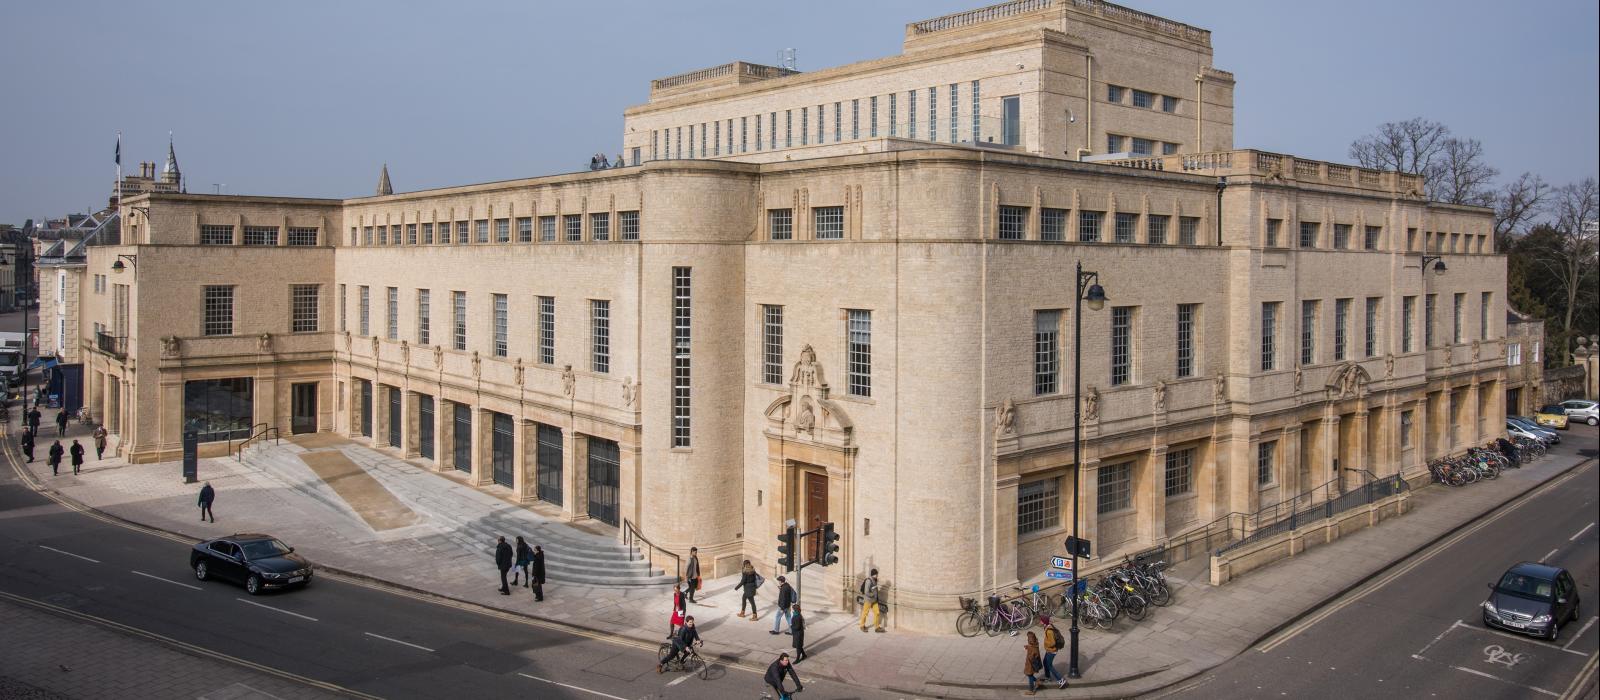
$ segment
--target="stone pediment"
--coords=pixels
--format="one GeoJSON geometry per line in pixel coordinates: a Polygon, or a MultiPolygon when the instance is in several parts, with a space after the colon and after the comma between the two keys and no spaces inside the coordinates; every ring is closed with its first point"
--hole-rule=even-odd
{"type": "Polygon", "coordinates": [[[825,380],[823,368],[817,361],[813,348],[809,344],[802,347],[800,359],[795,362],[790,376],[788,393],[772,401],[763,412],[769,423],[769,430],[788,439],[807,441],[844,447],[853,444],[853,423],[844,410],[834,401],[829,398],[830,389],[825,380]]]}
{"type": "Polygon", "coordinates": [[[1329,400],[1364,397],[1367,392],[1367,386],[1371,379],[1370,374],[1359,364],[1350,362],[1336,368],[1329,375],[1325,390],[1329,400]]]}

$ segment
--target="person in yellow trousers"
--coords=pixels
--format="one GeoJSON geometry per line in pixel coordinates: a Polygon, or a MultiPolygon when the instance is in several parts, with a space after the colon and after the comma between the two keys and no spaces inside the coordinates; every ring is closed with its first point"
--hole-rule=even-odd
{"type": "Polygon", "coordinates": [[[881,633],[886,631],[883,625],[883,612],[880,600],[879,575],[876,568],[870,570],[869,576],[860,583],[858,599],[861,605],[860,630],[867,633],[867,620],[870,611],[874,616],[875,631],[881,633]]]}

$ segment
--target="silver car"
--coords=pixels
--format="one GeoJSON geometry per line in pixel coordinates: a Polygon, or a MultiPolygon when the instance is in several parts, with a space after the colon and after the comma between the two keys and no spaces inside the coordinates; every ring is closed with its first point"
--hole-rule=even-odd
{"type": "Polygon", "coordinates": [[[1600,425],[1600,404],[1592,400],[1566,400],[1559,404],[1564,411],[1570,421],[1580,421],[1592,426],[1600,425]]]}

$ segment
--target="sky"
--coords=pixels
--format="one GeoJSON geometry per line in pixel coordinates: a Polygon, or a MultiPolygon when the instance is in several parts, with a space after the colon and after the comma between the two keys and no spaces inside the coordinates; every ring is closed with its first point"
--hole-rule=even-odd
{"type": "MultiPolygon", "coordinates": [[[[0,223],[17,223],[103,207],[112,189],[116,131],[123,132],[124,168],[136,171],[139,160],[163,162],[169,130],[191,192],[328,197],[369,196],[386,162],[397,192],[582,170],[595,151],[619,151],[623,108],[647,101],[650,80],[738,59],[773,64],[780,49],[794,47],[802,71],[898,54],[906,23],[981,6],[982,0],[811,0],[800,4],[711,0],[580,2],[456,0],[446,3],[362,0],[251,3],[186,0],[155,2],[0,2],[0,223]]],[[[1459,136],[1478,138],[1503,178],[1530,170],[1558,184],[1596,175],[1600,159],[1600,11],[1593,0],[1556,0],[1524,3],[1478,0],[1345,0],[1318,2],[1251,0],[1126,0],[1129,7],[1210,29],[1217,67],[1235,73],[1235,145],[1346,163],[1349,143],[1381,123],[1419,116],[1445,123],[1459,136]]]]}

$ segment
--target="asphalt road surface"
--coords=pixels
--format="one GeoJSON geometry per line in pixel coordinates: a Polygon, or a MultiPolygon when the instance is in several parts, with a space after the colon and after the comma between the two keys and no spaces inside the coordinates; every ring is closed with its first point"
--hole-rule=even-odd
{"type": "MultiPolygon", "coordinates": [[[[758,672],[713,661],[711,679],[655,671],[655,650],[556,628],[515,616],[488,613],[329,577],[318,577],[309,588],[252,596],[230,583],[196,581],[187,563],[190,545],[69,509],[27,488],[12,469],[16,442],[8,436],[0,466],[0,599],[51,611],[65,618],[107,626],[123,625],[142,635],[157,635],[197,656],[219,657],[327,690],[389,698],[463,698],[518,697],[632,700],[638,698],[759,698],[764,687],[758,672]]],[[[893,698],[895,694],[819,681],[806,683],[805,700],[829,698],[893,698]]],[[[88,659],[73,672],[93,672],[88,659]]],[[[130,686],[130,696],[152,695],[130,686]]]]}
{"type": "MultiPolygon", "coordinates": [[[[1199,678],[1156,696],[1164,698],[1534,698],[1593,697],[1593,670],[1600,641],[1600,529],[1596,525],[1600,495],[1600,469],[1592,461],[1477,521],[1199,678]],[[1544,561],[1570,570],[1578,584],[1581,604],[1577,621],[1568,625],[1554,643],[1484,628],[1479,605],[1488,596],[1487,584],[1520,561],[1544,561]],[[1581,674],[1591,679],[1586,688],[1573,686],[1581,674]]],[[[1576,425],[1552,453],[1595,455],[1596,428],[1576,425]]]]}

